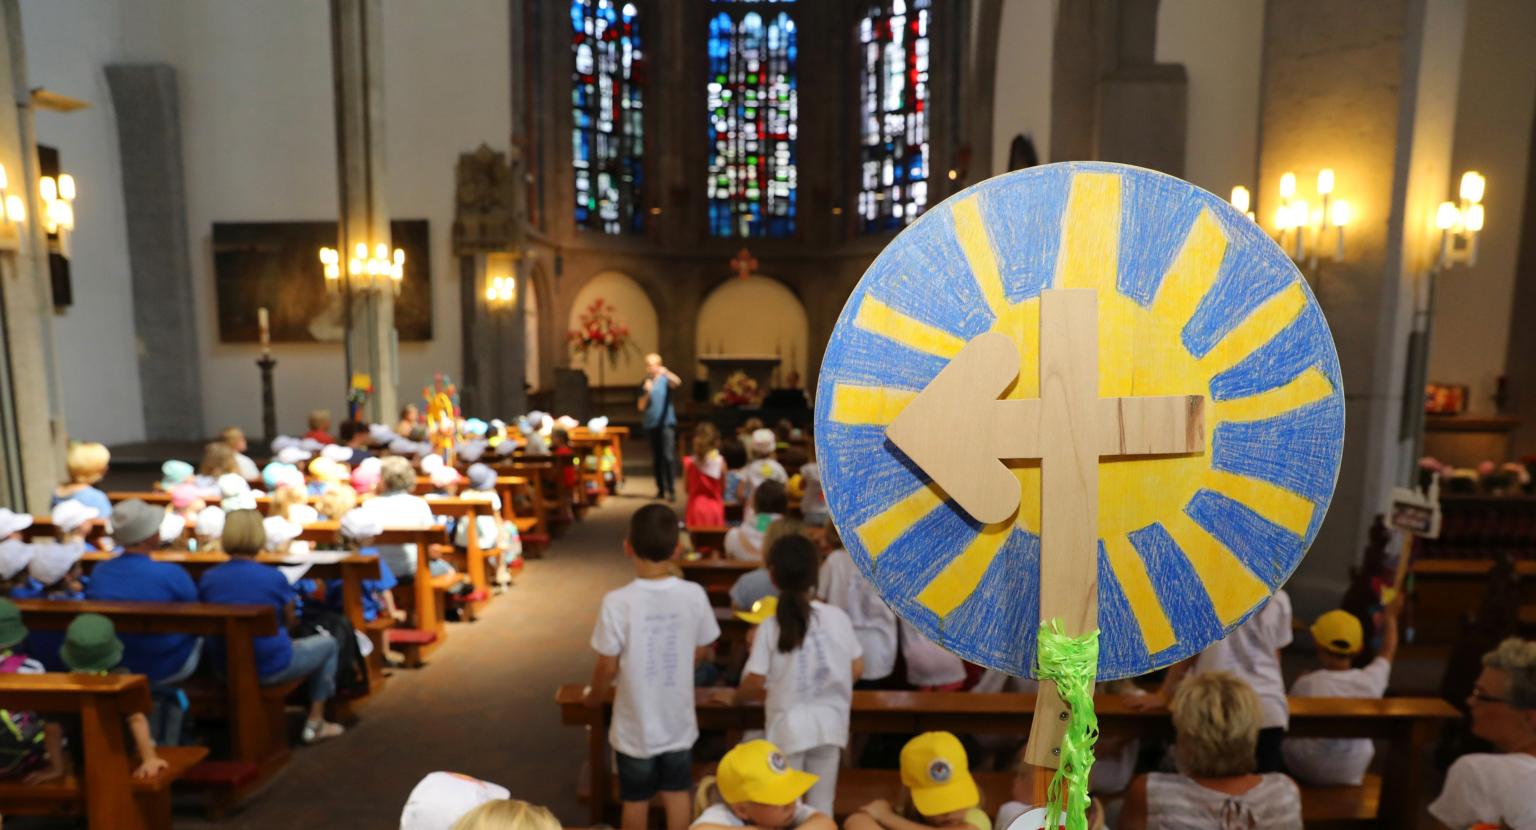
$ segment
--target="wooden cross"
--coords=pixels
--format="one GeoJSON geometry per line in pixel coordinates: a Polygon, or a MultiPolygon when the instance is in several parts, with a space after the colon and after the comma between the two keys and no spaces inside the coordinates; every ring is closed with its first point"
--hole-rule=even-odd
{"type": "MultiPolygon", "coordinates": [[[[1100,458],[1196,453],[1204,451],[1203,395],[1099,398],[1097,295],[1095,289],[1048,289],[1040,294],[1039,398],[997,400],[1020,374],[1020,354],[1012,336],[991,331],[971,341],[889,425],[886,436],[973,518],[989,525],[1013,519],[1022,498],[1017,480],[1001,459],[1041,460],[1040,619],[1060,619],[1066,634],[1074,637],[1097,628],[1098,466],[1100,458]]],[[[1041,682],[1026,758],[1029,764],[1056,769],[1068,714],[1052,682],[1041,682]]]]}
{"type": "Polygon", "coordinates": [[[759,263],[744,246],[730,262],[737,277],[743,279],[750,277],[756,270],[759,263]]]}

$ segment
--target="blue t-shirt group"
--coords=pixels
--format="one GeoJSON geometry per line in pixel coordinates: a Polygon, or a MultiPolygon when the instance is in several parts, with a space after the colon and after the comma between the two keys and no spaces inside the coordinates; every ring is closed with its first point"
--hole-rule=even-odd
{"type": "MultiPolygon", "coordinates": [[[[123,553],[94,567],[86,593],[86,599],[98,601],[167,602],[197,602],[199,597],[197,589],[187,572],[178,565],[156,561],[141,553],[123,553]]],[[[123,663],[135,671],[144,673],[152,684],[175,675],[185,666],[196,644],[196,638],[189,635],[171,634],[160,635],[125,634],[120,637],[124,645],[123,663]]]]}

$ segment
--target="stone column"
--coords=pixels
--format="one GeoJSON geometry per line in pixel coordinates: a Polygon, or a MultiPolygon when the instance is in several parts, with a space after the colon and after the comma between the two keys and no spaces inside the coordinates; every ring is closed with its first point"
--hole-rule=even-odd
{"type": "Polygon", "coordinates": [[[0,0],[0,22],[5,36],[0,45],[0,87],[8,91],[10,104],[0,108],[0,162],[5,168],[11,193],[20,194],[27,204],[27,220],[0,230],[0,506],[37,513],[46,512],[52,487],[62,478],[65,429],[51,330],[53,308],[45,241],[39,217],[40,202],[35,185],[39,172],[18,0],[0,0]]]}
{"type": "MultiPolygon", "coordinates": [[[[371,251],[381,243],[392,250],[385,186],[382,27],[382,0],[331,0],[331,28],[340,212],[338,244],[345,278],[346,263],[360,242],[371,251]]],[[[397,412],[397,361],[393,292],[360,290],[355,282],[350,288],[349,330],[346,345],[348,371],[371,375],[375,392],[362,416],[374,422],[391,423],[397,412]]]]}
{"type": "MultiPolygon", "coordinates": [[[[1298,196],[1316,205],[1315,180],[1319,168],[1336,170],[1336,198],[1348,199],[1357,217],[1348,230],[1347,256],[1342,263],[1325,262],[1306,274],[1332,329],[1341,362],[1346,406],[1346,440],[1338,485],[1328,514],[1313,548],[1289,584],[1300,617],[1335,606],[1362,549],[1373,517],[1383,510],[1393,485],[1405,481],[1412,466],[1412,436],[1402,434],[1407,348],[1413,297],[1433,259],[1435,206],[1448,192],[1465,12],[1464,0],[1385,0],[1363,4],[1342,4],[1321,0],[1268,0],[1265,19],[1257,217],[1272,231],[1281,174],[1292,170],[1298,178],[1298,196]]],[[[1408,391],[1406,405],[1420,406],[1422,389],[1408,391]]]]}
{"type": "Polygon", "coordinates": [[[167,64],[110,64],[105,70],[115,110],[127,217],[128,249],[134,300],[134,318],[139,344],[139,373],[147,440],[180,440],[205,434],[200,373],[200,360],[186,212],[183,158],[180,139],[179,95],[175,68],[167,64]]]}
{"type": "Polygon", "coordinates": [[[461,386],[467,411],[482,418],[511,418],[526,411],[524,318],[523,312],[531,263],[526,247],[527,189],[520,152],[514,147],[511,153],[496,152],[483,143],[475,152],[461,154],[456,168],[456,211],[452,234],[453,249],[460,262],[464,377],[461,386]],[[485,296],[492,277],[513,276],[517,284],[513,307],[492,307],[485,296]]]}

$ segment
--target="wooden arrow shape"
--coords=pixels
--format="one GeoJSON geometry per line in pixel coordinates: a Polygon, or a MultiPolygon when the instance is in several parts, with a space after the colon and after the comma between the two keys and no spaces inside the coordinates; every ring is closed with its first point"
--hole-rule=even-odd
{"type": "Polygon", "coordinates": [[[1019,508],[1021,493],[1016,477],[1000,459],[1033,458],[1040,456],[1038,444],[1040,405],[1039,399],[997,400],[1021,373],[1021,357],[1014,339],[1000,332],[989,332],[971,340],[890,424],[885,435],[963,509],[980,523],[991,524],[1010,520],[1019,508]]]}

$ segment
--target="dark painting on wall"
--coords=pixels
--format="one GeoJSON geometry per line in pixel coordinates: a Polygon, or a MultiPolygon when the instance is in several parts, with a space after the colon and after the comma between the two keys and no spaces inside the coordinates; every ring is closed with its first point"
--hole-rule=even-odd
{"type": "MultiPolygon", "coordinates": [[[[345,328],[340,291],[328,292],[318,252],[321,247],[336,247],[338,230],[336,222],[214,222],[212,236],[220,342],[258,342],[258,308],[267,307],[272,342],[340,342],[345,328]]],[[[391,221],[391,242],[406,254],[401,291],[395,300],[395,322],[400,341],[427,341],[432,339],[432,303],[428,220],[391,221]]]]}

